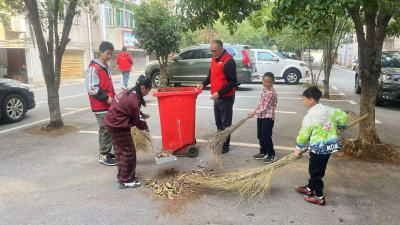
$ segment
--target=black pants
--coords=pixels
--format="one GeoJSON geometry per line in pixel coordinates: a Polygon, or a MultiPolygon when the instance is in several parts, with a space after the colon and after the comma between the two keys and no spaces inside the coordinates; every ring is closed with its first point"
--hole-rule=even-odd
{"type": "Polygon", "coordinates": [[[260,147],[260,153],[265,155],[274,156],[275,156],[274,146],[272,141],[272,137],[274,124],[274,120],[273,120],[269,118],[257,118],[257,138],[259,139],[260,147]]]}
{"type": "Polygon", "coordinates": [[[310,155],[309,166],[309,171],[310,177],[308,187],[315,192],[317,197],[323,196],[324,182],[323,184],[322,178],[323,178],[325,174],[326,166],[330,157],[330,154],[324,155],[317,154],[310,152],[309,155],[310,155]]]}
{"type": "MultiPolygon", "coordinates": [[[[222,97],[214,101],[214,112],[217,129],[219,131],[224,130],[232,125],[233,110],[233,106],[235,99],[235,95],[228,97],[222,97]]],[[[230,136],[229,136],[226,141],[224,145],[224,147],[229,147],[230,143],[230,136]]]]}

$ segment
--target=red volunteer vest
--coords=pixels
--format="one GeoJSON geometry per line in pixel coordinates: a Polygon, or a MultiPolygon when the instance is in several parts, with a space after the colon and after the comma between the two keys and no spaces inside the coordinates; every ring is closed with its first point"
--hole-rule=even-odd
{"type": "MultiPolygon", "coordinates": [[[[229,53],[225,51],[225,52],[222,56],[218,62],[213,58],[212,57],[211,66],[211,78],[210,76],[211,82],[210,80],[211,86],[211,94],[213,94],[228,84],[228,82],[224,73],[223,69],[225,64],[228,60],[232,58],[229,53]]],[[[228,93],[219,97],[226,97],[233,96],[235,93],[235,88],[232,88],[228,93]]]]}
{"type": "MultiPolygon", "coordinates": [[[[113,98],[115,97],[115,93],[113,85],[111,78],[108,74],[107,69],[103,68],[98,64],[93,62],[90,66],[94,67],[96,69],[99,79],[99,88],[100,88],[105,91],[107,95],[113,98]]],[[[108,101],[103,101],[96,99],[93,97],[88,93],[91,107],[92,111],[102,111],[107,110],[111,106],[106,102],[108,101]]]]}

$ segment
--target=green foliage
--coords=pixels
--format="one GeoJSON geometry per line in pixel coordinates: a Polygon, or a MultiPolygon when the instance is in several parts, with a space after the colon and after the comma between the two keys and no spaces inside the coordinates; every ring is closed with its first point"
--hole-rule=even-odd
{"type": "Polygon", "coordinates": [[[182,31],[182,26],[178,17],[172,13],[172,10],[165,6],[162,1],[157,0],[153,0],[149,2],[143,2],[141,6],[134,9],[134,22],[135,26],[132,31],[133,35],[137,38],[139,47],[149,53],[155,52],[158,57],[168,55],[179,51],[181,45],[182,31]]]}

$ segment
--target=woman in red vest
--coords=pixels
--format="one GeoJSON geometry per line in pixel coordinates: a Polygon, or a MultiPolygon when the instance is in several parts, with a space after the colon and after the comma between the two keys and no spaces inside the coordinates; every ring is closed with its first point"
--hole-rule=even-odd
{"type": "MultiPolygon", "coordinates": [[[[213,56],[209,73],[207,78],[202,83],[197,85],[197,88],[202,89],[211,83],[211,92],[212,96],[211,99],[214,100],[214,112],[217,129],[219,131],[224,130],[232,125],[233,110],[233,106],[235,99],[235,87],[237,83],[236,64],[234,60],[227,51],[223,49],[223,43],[219,40],[213,40],[210,45],[210,51],[213,56]]],[[[222,153],[229,152],[230,138],[229,136],[224,145],[222,153]]]]}

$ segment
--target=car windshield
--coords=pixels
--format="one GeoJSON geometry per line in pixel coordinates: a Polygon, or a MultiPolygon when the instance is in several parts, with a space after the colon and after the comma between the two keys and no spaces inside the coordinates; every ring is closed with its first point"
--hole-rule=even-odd
{"type": "Polygon", "coordinates": [[[380,66],[385,67],[400,68],[400,52],[383,52],[382,55],[381,61],[382,65],[380,66]]]}
{"type": "Polygon", "coordinates": [[[279,57],[284,59],[288,59],[288,57],[287,57],[283,54],[279,52],[274,52],[275,54],[279,56],[279,57]]]}

